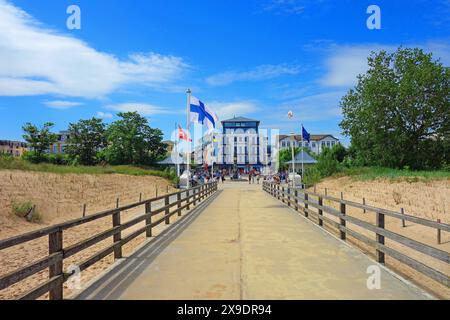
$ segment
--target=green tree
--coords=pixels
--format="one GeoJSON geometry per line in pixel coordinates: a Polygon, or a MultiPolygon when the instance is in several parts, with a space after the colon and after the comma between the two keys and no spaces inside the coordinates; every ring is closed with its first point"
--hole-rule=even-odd
{"type": "Polygon", "coordinates": [[[434,60],[431,54],[425,53],[420,49],[399,48],[396,52],[390,54],[384,51],[377,53],[373,52],[368,59],[369,70],[363,75],[358,76],[358,82],[355,88],[350,90],[341,100],[341,105],[344,117],[340,125],[346,135],[351,136],[352,152],[357,161],[366,165],[373,165],[403,168],[405,165],[417,169],[438,168],[446,163],[450,163],[450,151],[449,147],[450,131],[450,68],[444,67],[439,60],[434,60]]]}
{"type": "Polygon", "coordinates": [[[162,142],[163,138],[163,134],[160,129],[152,128],[148,125],[148,120],[140,115],[136,112],[127,112],[117,114],[121,119],[114,122],[108,127],[106,134],[108,145],[105,155],[109,163],[116,164],[152,164],[160,158],[165,156],[167,147],[162,142]]]}
{"type": "Polygon", "coordinates": [[[102,120],[94,117],[94,118],[86,120],[81,120],[76,123],[70,124],[68,129],[69,133],[69,137],[68,144],[65,149],[65,152],[70,156],[72,160],[76,160],[83,165],[94,165],[98,163],[97,153],[106,146],[105,130],[106,131],[105,125],[102,120]]]}
{"type": "Polygon", "coordinates": [[[49,148],[51,144],[55,143],[57,140],[57,135],[52,133],[50,131],[54,124],[50,122],[47,122],[40,128],[30,123],[26,123],[22,128],[24,132],[23,138],[24,138],[30,148],[31,148],[34,155],[32,158],[37,162],[44,160],[44,156],[46,152],[49,148]]]}

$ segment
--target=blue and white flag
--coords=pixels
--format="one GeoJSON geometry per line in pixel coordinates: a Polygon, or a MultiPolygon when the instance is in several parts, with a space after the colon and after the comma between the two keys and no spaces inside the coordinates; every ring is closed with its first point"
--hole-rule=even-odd
{"type": "Polygon", "coordinates": [[[218,122],[218,118],[216,114],[207,106],[196,97],[191,96],[190,101],[190,118],[191,122],[202,124],[207,126],[210,130],[215,128],[218,122]]]}

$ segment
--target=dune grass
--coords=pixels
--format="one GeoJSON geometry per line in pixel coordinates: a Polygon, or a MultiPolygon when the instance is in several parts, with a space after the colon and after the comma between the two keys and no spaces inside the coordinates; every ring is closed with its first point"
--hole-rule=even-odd
{"type": "Polygon", "coordinates": [[[120,174],[138,176],[157,176],[170,179],[174,179],[172,171],[166,170],[160,170],[153,168],[142,167],[126,165],[110,166],[112,165],[100,166],[80,166],[58,165],[45,163],[35,164],[22,159],[9,157],[0,157],[0,170],[20,170],[27,171],[44,172],[62,174],[120,174]]]}
{"type": "Polygon", "coordinates": [[[398,180],[402,180],[410,182],[415,182],[427,180],[431,180],[450,179],[450,171],[422,171],[408,170],[396,169],[380,167],[356,167],[354,168],[344,168],[339,172],[334,175],[336,177],[349,176],[358,180],[370,180],[381,179],[398,180]]]}

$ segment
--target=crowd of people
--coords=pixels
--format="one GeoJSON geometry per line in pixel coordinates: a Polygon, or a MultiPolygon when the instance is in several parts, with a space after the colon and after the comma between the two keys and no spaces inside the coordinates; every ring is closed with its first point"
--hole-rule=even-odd
{"type": "Polygon", "coordinates": [[[269,175],[264,175],[259,171],[253,168],[247,170],[239,169],[235,170],[223,169],[217,169],[212,172],[203,168],[199,168],[192,172],[191,179],[191,186],[208,183],[214,181],[223,183],[227,180],[248,180],[249,184],[260,184],[260,180],[268,181],[277,184],[286,184],[290,183],[289,174],[287,171],[281,171],[277,173],[269,175]]]}

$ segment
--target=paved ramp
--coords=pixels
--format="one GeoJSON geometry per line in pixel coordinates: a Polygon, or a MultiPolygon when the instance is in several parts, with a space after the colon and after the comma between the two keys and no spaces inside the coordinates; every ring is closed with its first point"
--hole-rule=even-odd
{"type": "Polygon", "coordinates": [[[367,289],[367,267],[377,264],[362,253],[335,238],[300,216],[294,211],[264,193],[259,185],[250,186],[245,183],[230,183],[220,186],[221,191],[212,199],[165,233],[127,259],[80,295],[79,299],[423,299],[428,298],[422,291],[404,282],[381,267],[381,290],[371,290],[367,289]]]}

